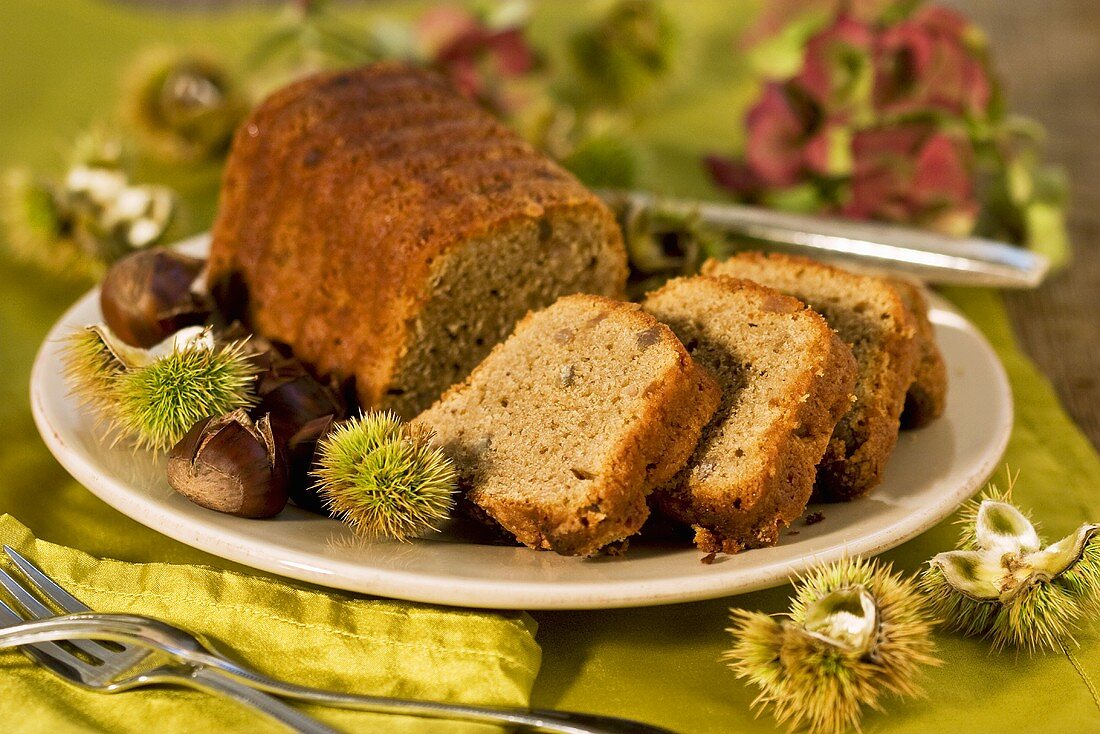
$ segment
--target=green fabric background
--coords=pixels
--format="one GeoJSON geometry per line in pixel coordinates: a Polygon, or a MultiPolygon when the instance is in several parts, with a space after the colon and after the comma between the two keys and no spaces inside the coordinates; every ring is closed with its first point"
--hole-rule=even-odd
{"type": "MultiPolygon", "coordinates": [[[[18,519],[0,518],[0,539],[29,550],[63,580],[79,583],[92,604],[157,613],[240,643],[245,657],[280,674],[314,676],[321,682],[356,680],[357,689],[454,696],[469,700],[522,703],[540,658],[529,616],[440,610],[420,605],[345,597],[271,582],[151,532],[108,507],[70,479],[42,445],[32,424],[25,389],[34,352],[52,321],[87,285],[0,262],[0,511],[18,519]],[[408,654],[389,648],[365,651],[378,637],[414,643],[408,654]],[[185,596],[183,601],[121,593],[134,587],[185,596]],[[78,548],[89,556],[31,540],[29,532],[46,541],[78,548]],[[462,651],[472,646],[488,655],[477,665],[462,651]],[[153,566],[97,562],[91,557],[106,557],[153,566]],[[306,635],[298,622],[318,624],[306,635]]],[[[649,609],[535,614],[543,658],[532,696],[533,704],[633,716],[685,732],[773,731],[769,718],[754,719],[748,707],[753,695],[716,661],[726,644],[727,607],[734,605],[776,613],[786,608],[789,586],[730,599],[649,609]]],[[[111,115],[120,74],[134,54],[152,43],[186,44],[238,59],[271,19],[258,7],[211,16],[192,11],[174,14],[93,0],[5,0],[0,3],[0,166],[23,162],[43,171],[57,168],[66,143],[91,121],[111,115]]],[[[944,665],[929,674],[927,699],[890,705],[865,719],[866,732],[1100,732],[1100,706],[1065,656],[989,653],[986,644],[942,633],[938,638],[944,665]]],[[[709,0],[674,4],[684,27],[684,61],[657,114],[646,118],[637,133],[650,144],[644,177],[649,188],[684,195],[713,195],[695,162],[701,151],[737,147],[741,112],[755,91],[743,63],[731,51],[735,31],[750,13],[751,4],[709,0]]],[[[1099,515],[1100,459],[1060,408],[1051,387],[1017,348],[999,297],[993,292],[953,290],[947,294],[985,331],[1009,371],[1016,402],[1016,427],[1004,462],[1022,472],[1016,495],[1054,538],[1099,515]]],[[[139,730],[155,720],[158,730],[254,730],[255,720],[189,692],[164,692],[111,700],[75,693],[29,666],[20,656],[0,654],[0,722],[18,722],[17,731],[139,730]]],[[[205,227],[212,215],[218,171],[209,165],[165,178],[187,196],[194,229],[205,227]]],[[[908,572],[953,543],[956,531],[947,522],[884,556],[908,572]]],[[[583,3],[547,2],[537,6],[534,37],[554,40],[587,11],[583,3]]],[[[1087,629],[1076,652],[1085,673],[1100,682],[1100,643],[1087,629]]],[[[362,731],[403,731],[414,724],[337,714],[331,720],[362,731]]],[[[426,3],[384,4],[369,13],[410,15],[426,3]]],[[[141,173],[154,180],[164,173],[149,166],[141,173]]]]}

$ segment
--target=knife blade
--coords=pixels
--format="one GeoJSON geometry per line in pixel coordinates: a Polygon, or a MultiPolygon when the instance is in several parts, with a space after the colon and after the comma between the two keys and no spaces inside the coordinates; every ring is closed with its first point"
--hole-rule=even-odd
{"type": "Polygon", "coordinates": [[[884,223],[855,221],[785,212],[745,205],[669,198],[638,191],[598,190],[598,195],[616,211],[639,207],[658,208],[675,216],[693,216],[701,224],[715,231],[760,243],[763,248],[858,265],[880,271],[899,272],[931,283],[1008,288],[1037,288],[1047,276],[1050,265],[1046,256],[1007,243],[975,237],[957,237],[884,223]]]}

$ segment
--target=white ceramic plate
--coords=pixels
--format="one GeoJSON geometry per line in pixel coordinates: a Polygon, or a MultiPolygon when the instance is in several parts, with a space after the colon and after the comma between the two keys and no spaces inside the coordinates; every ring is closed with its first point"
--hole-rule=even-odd
{"type": "MultiPolygon", "coordinates": [[[[1012,424],[1012,400],[1005,372],[992,350],[977,329],[942,299],[934,299],[931,314],[948,367],[950,386],[946,415],[925,429],[902,433],[881,486],[869,497],[850,503],[809,508],[824,514],[824,520],[809,526],[799,521],[774,548],[760,549],[704,564],[693,547],[635,542],[624,557],[565,558],[552,553],[474,542],[468,529],[457,523],[438,536],[410,543],[361,543],[340,523],[289,507],[274,520],[247,520],[202,509],[172,491],[164,478],[163,462],[124,447],[109,448],[99,440],[92,418],[77,408],[59,372],[59,339],[72,330],[100,320],[97,290],[81,298],[55,325],[37,356],[31,383],[32,406],[38,429],[54,455],[76,479],[113,507],[165,535],[208,552],[262,570],[339,589],[446,605],[527,609],[570,609],[641,606],[720,597],[781,584],[810,564],[853,554],[876,554],[912,538],[952,512],[993,472],[1007,443],[1012,424]]],[[[202,255],[209,242],[200,237],[181,246],[202,255]]]]}

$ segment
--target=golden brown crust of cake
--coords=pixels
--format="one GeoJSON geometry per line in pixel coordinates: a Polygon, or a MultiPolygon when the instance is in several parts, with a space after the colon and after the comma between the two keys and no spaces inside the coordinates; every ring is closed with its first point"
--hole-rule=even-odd
{"type": "Polygon", "coordinates": [[[780,530],[801,515],[812,493],[817,467],[839,418],[849,409],[857,367],[850,350],[818,314],[801,302],[750,281],[700,276],[673,280],[647,298],[642,307],[671,324],[683,340],[692,345],[698,362],[713,369],[724,392],[722,403],[689,462],[671,483],[658,489],[654,497],[663,512],[695,528],[695,543],[705,552],[733,552],[776,544],[780,530]],[[762,407],[737,401],[750,380],[774,381],[774,418],[762,427],[752,412],[762,407]],[[720,325],[710,308],[722,308],[721,318],[734,318],[753,327],[741,335],[720,325]],[[776,374],[774,346],[797,343],[797,351],[784,352],[792,367],[776,374]],[[748,429],[748,434],[723,438],[722,431],[748,429]],[[740,362],[734,369],[728,361],[740,362]]]}
{"type": "Polygon", "coordinates": [[[900,421],[901,429],[914,429],[922,427],[941,417],[945,409],[948,388],[946,366],[936,340],[934,328],[928,317],[929,308],[921,286],[899,278],[894,281],[903,299],[915,318],[919,348],[913,383],[909,388],[900,421]]]}
{"type": "Polygon", "coordinates": [[[772,253],[749,252],[737,254],[724,262],[709,261],[703,265],[703,273],[751,279],[800,299],[822,314],[852,348],[859,365],[855,402],[836,428],[818,470],[815,497],[824,501],[846,501],[866,494],[881,482],[885,466],[897,441],[899,422],[908,388],[912,384],[918,349],[915,317],[906,306],[897,288],[885,278],[855,274],[811,259],[772,253]],[[831,292],[827,299],[821,295],[826,289],[831,292]]]}
{"type": "MultiPolygon", "coordinates": [[[[409,350],[413,320],[430,294],[432,265],[462,242],[523,221],[542,220],[577,212],[596,223],[611,248],[623,249],[612,213],[574,178],[473,103],[458,95],[441,76],[397,64],[378,65],[314,76],[281,88],[255,109],[236,134],[225,171],[218,216],[213,229],[209,276],[214,285],[238,277],[248,289],[244,317],[257,332],[291,346],[296,356],[336,378],[354,377],[361,402],[371,406],[380,404],[401,357],[409,350]]],[[[609,295],[622,291],[623,283],[608,283],[609,295]]],[[[625,282],[625,255],[620,272],[625,282]]]]}
{"type": "Polygon", "coordinates": [[[466,498],[526,545],[567,555],[587,555],[638,532],[649,513],[645,498],[652,486],[675,474],[686,461],[719,400],[717,385],[704,368],[698,367],[671,331],[634,305],[590,295],[565,296],[549,308],[523,318],[510,339],[497,346],[463,383],[453,387],[413,422],[433,429],[437,443],[455,459],[466,498]],[[516,404],[516,390],[548,405],[537,370],[560,368],[541,352],[538,360],[527,360],[530,350],[569,329],[564,337],[571,345],[580,332],[600,328],[622,335],[633,354],[601,349],[569,355],[568,364],[586,362],[591,385],[602,396],[617,395],[602,383],[619,381],[624,360],[645,359],[646,349],[660,369],[645,372],[646,384],[617,386],[630,415],[621,425],[589,408],[583,396],[570,397],[564,388],[555,390],[554,397],[569,403],[546,409],[552,416],[534,414],[538,406],[516,404]],[[613,438],[607,449],[585,461],[597,460],[598,464],[584,464],[584,477],[569,468],[579,460],[574,449],[565,449],[555,430],[575,433],[584,427],[613,438]],[[583,489],[547,487],[548,475],[559,468],[573,472],[583,489]],[[517,457],[538,456],[529,469],[521,467],[517,457]],[[555,419],[571,423],[567,428],[550,425],[555,419]],[[501,383],[502,376],[513,382],[507,389],[501,383]],[[557,319],[570,318],[565,330],[557,319]],[[537,472],[539,476],[524,476],[525,471],[537,472]]]}

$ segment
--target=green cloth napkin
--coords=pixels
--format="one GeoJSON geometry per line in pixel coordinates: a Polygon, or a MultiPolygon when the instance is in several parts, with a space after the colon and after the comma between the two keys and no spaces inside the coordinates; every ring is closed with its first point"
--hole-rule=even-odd
{"type": "MultiPolygon", "coordinates": [[[[257,574],[158,535],[105,505],[70,479],[49,454],[35,433],[25,395],[31,360],[50,324],[87,285],[0,262],[0,510],[19,519],[0,518],[0,539],[26,551],[95,607],[151,612],[232,642],[250,662],[271,673],[358,690],[518,704],[526,700],[536,670],[532,703],[635,717],[687,733],[775,731],[770,718],[753,719],[749,706],[754,694],[719,664],[730,605],[778,613],[787,607],[790,586],[722,600],[638,610],[536,613],[542,662],[526,615],[468,612],[325,593],[257,574]]],[[[0,14],[0,166],[24,162],[45,170],[59,165],[57,151],[89,122],[110,115],[120,72],[135,53],[154,42],[198,45],[238,59],[269,22],[270,12],[255,7],[209,16],[198,12],[174,13],[92,0],[3,0],[0,14]]],[[[1072,661],[1062,654],[990,654],[985,643],[938,634],[943,666],[929,673],[926,700],[888,703],[886,711],[865,718],[866,732],[1067,733],[1100,730],[1100,705],[1082,675],[1100,682],[1100,641],[1087,630],[1072,661]]],[[[658,114],[645,117],[636,135],[649,144],[643,182],[651,189],[689,196],[714,195],[696,163],[701,152],[738,146],[740,115],[756,91],[745,60],[732,53],[732,40],[756,4],[700,0],[673,5],[682,22],[683,65],[658,114]]],[[[1016,496],[1055,538],[1083,521],[1100,519],[1100,463],[1094,450],[1065,415],[1048,383],[1018,349],[998,294],[981,290],[952,290],[947,294],[989,337],[1009,372],[1016,402],[1016,425],[1004,462],[1022,473],[1016,496]]],[[[111,699],[73,691],[11,653],[0,653],[0,722],[18,722],[20,731],[159,730],[254,731],[258,722],[233,707],[187,691],[148,692],[111,699]]],[[[185,194],[196,229],[207,226],[213,211],[217,169],[200,167],[164,178],[185,194]]],[[[544,46],[555,45],[591,9],[582,2],[538,3],[533,34],[544,46]]],[[[954,543],[956,531],[946,522],[884,556],[909,572],[954,543]]],[[[331,722],[364,731],[403,731],[416,722],[327,714],[331,722]]],[[[383,3],[337,9],[359,17],[411,15],[430,3],[383,3]]],[[[150,166],[150,179],[165,174],[150,166]]],[[[417,730],[440,731],[433,723],[417,730]]]]}
{"type": "MultiPolygon", "coordinates": [[[[0,541],[29,556],[58,582],[95,610],[148,614],[203,633],[230,646],[240,660],[281,679],[348,692],[511,706],[525,705],[538,668],[540,651],[533,638],[535,626],[527,615],[454,610],[387,600],[356,598],[304,588],[281,581],[203,566],[99,560],[81,551],[35,539],[29,530],[8,514],[0,516],[0,541]]],[[[112,696],[79,690],[37,667],[21,654],[8,651],[0,655],[0,717],[7,731],[56,733],[100,731],[113,732],[276,731],[280,728],[238,705],[185,689],[158,688],[112,696]]],[[[345,731],[442,732],[493,732],[496,728],[310,707],[305,708],[319,718],[345,731]]]]}

